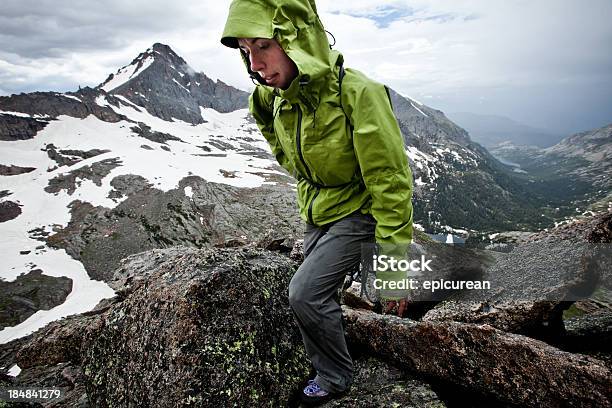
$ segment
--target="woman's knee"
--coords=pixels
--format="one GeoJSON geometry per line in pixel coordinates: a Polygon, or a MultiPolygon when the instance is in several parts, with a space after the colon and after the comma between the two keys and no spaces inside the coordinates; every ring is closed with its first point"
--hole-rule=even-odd
{"type": "Polygon", "coordinates": [[[311,299],[309,297],[310,294],[304,281],[300,275],[299,270],[298,271],[291,280],[289,286],[289,302],[292,309],[296,310],[300,310],[306,307],[311,303],[311,299]]]}
{"type": "Polygon", "coordinates": [[[291,307],[295,309],[295,306],[301,301],[302,295],[302,285],[298,284],[297,273],[296,273],[291,280],[289,286],[289,303],[291,307]]]}

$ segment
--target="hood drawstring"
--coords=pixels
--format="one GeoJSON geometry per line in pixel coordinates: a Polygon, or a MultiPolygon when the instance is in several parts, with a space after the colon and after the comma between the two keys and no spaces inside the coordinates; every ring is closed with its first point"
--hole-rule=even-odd
{"type": "Polygon", "coordinates": [[[329,45],[330,51],[335,44],[336,44],[336,40],[332,33],[327,30],[324,31],[331,36],[333,40],[333,44],[331,44],[329,45]]]}

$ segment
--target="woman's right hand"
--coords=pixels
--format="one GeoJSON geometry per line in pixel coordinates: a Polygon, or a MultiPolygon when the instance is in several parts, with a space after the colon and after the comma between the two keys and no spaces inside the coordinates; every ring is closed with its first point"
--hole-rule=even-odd
{"type": "Polygon", "coordinates": [[[397,306],[397,316],[402,317],[403,317],[404,314],[407,308],[407,299],[400,299],[399,302],[394,300],[388,301],[386,303],[383,314],[390,314],[388,313],[394,314],[395,309],[397,306]]]}

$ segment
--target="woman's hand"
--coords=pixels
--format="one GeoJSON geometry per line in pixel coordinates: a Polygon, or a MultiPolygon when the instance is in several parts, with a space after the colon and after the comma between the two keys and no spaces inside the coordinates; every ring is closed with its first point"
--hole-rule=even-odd
{"type": "Polygon", "coordinates": [[[404,314],[407,308],[407,301],[406,299],[402,299],[400,300],[399,301],[399,306],[397,301],[393,300],[389,301],[386,302],[385,308],[383,314],[388,314],[393,312],[397,305],[397,316],[402,317],[403,317],[404,314]]]}

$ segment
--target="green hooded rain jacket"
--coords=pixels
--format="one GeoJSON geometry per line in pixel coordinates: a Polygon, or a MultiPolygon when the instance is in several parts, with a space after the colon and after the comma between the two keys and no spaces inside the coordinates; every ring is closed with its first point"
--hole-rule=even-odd
{"type": "MultiPolygon", "coordinates": [[[[275,38],[298,67],[299,74],[286,91],[258,84],[249,99],[249,108],[278,162],[297,179],[298,201],[301,219],[319,227],[358,211],[372,214],[377,223],[375,237],[378,244],[409,244],[412,239],[412,176],[407,160],[402,136],[393,112],[387,88],[353,69],[346,69],[340,88],[339,75],[343,57],[339,52],[331,49],[313,0],[234,0],[231,5],[221,42],[228,47],[238,48],[237,38],[275,38]]],[[[248,58],[241,52],[243,60],[251,74],[248,58]]]]}

